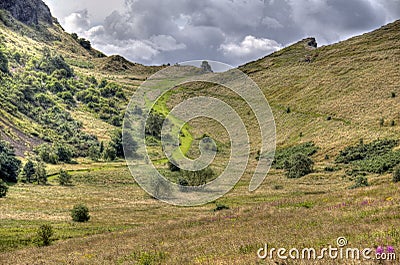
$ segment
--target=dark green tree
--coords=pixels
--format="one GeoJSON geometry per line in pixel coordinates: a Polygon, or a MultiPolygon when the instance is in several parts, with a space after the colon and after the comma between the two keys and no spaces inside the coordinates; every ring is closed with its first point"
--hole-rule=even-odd
{"type": "Polygon", "coordinates": [[[1,179],[0,180],[0,198],[1,198],[5,197],[8,191],[8,187],[6,183],[1,179]]]}
{"type": "Polygon", "coordinates": [[[0,179],[1,179],[7,182],[17,182],[17,178],[20,171],[21,163],[21,161],[16,158],[15,153],[13,147],[6,142],[1,140],[0,141],[0,179]]]}
{"type": "Polygon", "coordinates": [[[149,115],[149,116],[146,121],[146,125],[145,130],[146,135],[153,136],[157,138],[157,139],[161,139],[161,132],[163,124],[165,119],[163,115],[151,112],[149,115]]]}
{"type": "Polygon", "coordinates": [[[104,150],[103,155],[103,159],[107,161],[113,161],[117,158],[116,151],[112,143],[110,142],[104,150]]]}
{"type": "Polygon", "coordinates": [[[47,175],[46,168],[45,164],[41,161],[38,161],[35,168],[35,179],[36,179],[38,184],[41,185],[46,185],[47,183],[47,175]]]}
{"type": "Polygon", "coordinates": [[[60,162],[70,163],[72,158],[73,154],[72,150],[66,145],[62,144],[58,144],[54,146],[55,154],[57,155],[60,162]]]}
{"type": "Polygon", "coordinates": [[[30,183],[35,180],[33,178],[35,174],[35,167],[34,163],[30,160],[28,160],[23,169],[22,174],[25,182],[30,183]]]}
{"type": "Polygon", "coordinates": [[[124,157],[123,144],[122,135],[122,131],[118,129],[113,132],[111,136],[111,143],[110,141],[111,146],[115,149],[116,156],[119,157],[124,157]]]}
{"type": "Polygon", "coordinates": [[[67,186],[72,184],[71,177],[71,176],[68,172],[63,170],[64,169],[61,169],[59,175],[58,180],[60,185],[63,186],[67,186]]]}
{"type": "Polygon", "coordinates": [[[92,160],[96,162],[101,158],[101,156],[100,147],[97,145],[93,145],[89,147],[88,152],[88,157],[92,160]]]}
{"type": "Polygon", "coordinates": [[[74,222],[86,222],[90,220],[89,210],[87,206],[83,204],[79,204],[74,206],[71,212],[71,216],[74,222]]]}

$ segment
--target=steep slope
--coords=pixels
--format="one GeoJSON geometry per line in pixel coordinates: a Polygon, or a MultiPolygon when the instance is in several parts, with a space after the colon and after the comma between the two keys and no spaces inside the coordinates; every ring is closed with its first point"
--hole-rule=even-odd
{"type": "Polygon", "coordinates": [[[27,1],[1,1],[0,6],[0,61],[1,65],[0,82],[0,137],[9,142],[14,146],[18,155],[22,156],[40,143],[64,143],[70,146],[78,156],[85,155],[89,147],[101,140],[109,140],[109,134],[121,125],[124,109],[130,94],[146,77],[157,71],[161,67],[148,67],[130,62],[119,56],[108,57],[93,48],[88,40],[80,38],[75,34],[69,34],[64,31],[56,19],[52,17],[48,8],[41,0],[31,0],[27,1]]]}
{"type": "Polygon", "coordinates": [[[400,130],[400,85],[400,21],[396,21],[375,31],[332,45],[316,48],[312,39],[306,39],[264,58],[245,65],[239,68],[249,74],[260,86],[273,108],[277,124],[279,143],[286,145],[300,140],[314,140],[327,151],[332,150],[336,151],[345,145],[356,142],[361,138],[371,140],[380,137],[398,137],[400,130]],[[303,134],[303,139],[298,136],[303,134]],[[288,114],[287,108],[291,110],[288,114]]]}

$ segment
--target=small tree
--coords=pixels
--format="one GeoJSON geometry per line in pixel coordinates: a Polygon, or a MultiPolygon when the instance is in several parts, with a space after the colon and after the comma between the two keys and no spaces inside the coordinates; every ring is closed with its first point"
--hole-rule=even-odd
{"type": "Polygon", "coordinates": [[[72,184],[71,177],[71,175],[67,172],[62,169],[60,171],[58,181],[59,179],[59,184],[63,186],[67,186],[72,184]]]}
{"type": "Polygon", "coordinates": [[[90,220],[89,210],[87,206],[83,204],[79,204],[74,206],[71,212],[71,216],[74,222],[86,222],[90,220]]]}
{"type": "Polygon", "coordinates": [[[55,151],[56,154],[61,162],[70,163],[73,155],[73,153],[69,147],[65,145],[59,144],[54,147],[55,151]]]}
{"type": "Polygon", "coordinates": [[[393,182],[400,182],[400,164],[398,165],[394,168],[393,177],[393,182]]]}
{"type": "Polygon", "coordinates": [[[37,233],[36,242],[38,246],[48,246],[50,245],[52,240],[51,238],[53,235],[54,234],[52,226],[47,224],[43,224],[45,225],[42,225],[38,228],[37,233]]]}
{"type": "Polygon", "coordinates": [[[17,182],[17,178],[20,171],[21,161],[16,158],[14,150],[12,146],[8,143],[0,140],[0,179],[1,179],[8,182],[17,182]]]}
{"type": "Polygon", "coordinates": [[[0,198],[1,198],[5,197],[8,191],[8,187],[4,181],[0,179],[0,198]]]}
{"type": "Polygon", "coordinates": [[[89,147],[88,152],[88,157],[92,160],[96,162],[100,159],[101,156],[100,147],[96,145],[93,145],[89,147]]]}
{"type": "Polygon", "coordinates": [[[113,161],[115,160],[117,156],[116,155],[116,151],[113,145],[111,144],[113,143],[109,143],[107,147],[104,150],[103,155],[103,159],[107,161],[113,161]]]}
{"type": "Polygon", "coordinates": [[[38,184],[41,185],[46,185],[47,183],[47,175],[46,168],[45,164],[41,161],[37,162],[35,171],[35,175],[34,175],[36,179],[38,184]]]}
{"type": "Polygon", "coordinates": [[[28,160],[28,161],[25,165],[23,169],[22,174],[24,178],[23,180],[28,183],[30,183],[35,180],[33,178],[35,174],[35,167],[34,163],[30,160],[28,160]]]}
{"type": "Polygon", "coordinates": [[[292,155],[289,159],[284,162],[284,169],[287,171],[286,174],[288,178],[299,178],[313,172],[313,166],[314,162],[307,156],[301,153],[297,153],[297,154],[292,155]]]}

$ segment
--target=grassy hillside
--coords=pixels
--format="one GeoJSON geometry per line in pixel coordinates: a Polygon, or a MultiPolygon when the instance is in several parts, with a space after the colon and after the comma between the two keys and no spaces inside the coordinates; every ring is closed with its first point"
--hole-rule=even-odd
{"type": "Polygon", "coordinates": [[[309,40],[307,39],[257,61],[245,65],[239,68],[249,74],[262,89],[266,97],[273,108],[278,132],[278,143],[285,145],[291,144],[297,141],[301,132],[304,136],[304,141],[314,141],[323,148],[323,153],[333,154],[348,144],[357,142],[361,138],[368,140],[387,137],[398,137],[400,130],[399,101],[400,89],[399,83],[400,75],[400,21],[396,21],[375,31],[335,44],[314,49],[308,45],[309,40]],[[291,110],[291,114],[286,114],[287,107],[291,110]],[[383,127],[379,122],[384,119],[383,127]]]}
{"type": "MultiPolygon", "coordinates": [[[[277,127],[277,154],[273,168],[260,188],[252,193],[248,193],[248,183],[260,155],[260,134],[254,115],[241,98],[224,87],[203,83],[188,83],[176,88],[161,99],[155,107],[156,115],[164,115],[176,105],[189,97],[204,95],[222,99],[236,110],[243,119],[250,135],[251,157],[244,177],[230,193],[215,202],[199,207],[174,207],[151,198],[135,182],[123,161],[95,161],[87,156],[92,145],[100,148],[100,142],[115,142],[115,130],[120,128],[126,105],[133,92],[145,79],[163,67],[149,67],[130,62],[119,56],[106,56],[90,47],[87,41],[66,33],[57,23],[32,27],[16,21],[5,11],[0,12],[0,122],[1,138],[13,144],[19,157],[39,144],[64,144],[75,151],[74,163],[46,164],[49,184],[18,183],[10,184],[8,195],[0,200],[0,264],[277,264],[280,260],[258,260],[256,251],[266,243],[274,247],[324,247],[335,244],[338,237],[345,236],[351,247],[393,246],[400,249],[399,184],[391,182],[393,167],[400,162],[399,140],[400,130],[400,47],[400,20],[372,32],[332,45],[316,48],[313,39],[306,39],[266,57],[239,67],[259,85],[272,107],[277,127]],[[301,178],[288,179],[283,169],[292,155],[300,153],[315,161],[313,172],[301,178]],[[37,247],[35,243],[36,231],[41,224],[49,224],[54,228],[53,243],[48,247],[37,247]],[[87,204],[92,218],[86,223],[71,222],[70,209],[78,203],[87,204]],[[72,186],[61,186],[58,181],[60,169],[67,171],[72,177],[72,186]]],[[[218,154],[210,169],[219,174],[226,166],[230,148],[227,131],[211,119],[199,118],[187,123],[181,134],[181,147],[190,158],[199,156],[198,144],[204,136],[211,136],[217,144],[218,154]]],[[[149,147],[150,156],[163,173],[175,181],[185,177],[184,173],[169,170],[158,139],[154,136],[147,138],[153,145],[149,147]]],[[[337,261],[324,260],[322,264],[338,264],[337,261]]],[[[359,264],[352,261],[344,261],[339,264],[359,264]]],[[[307,264],[298,261],[287,264],[307,264]]]]}
{"type": "Polygon", "coordinates": [[[51,25],[28,26],[11,17],[7,11],[1,10],[0,29],[0,50],[5,60],[4,64],[6,68],[1,73],[1,89],[0,93],[1,115],[0,123],[1,129],[1,137],[14,145],[18,155],[23,156],[26,151],[31,151],[35,146],[47,142],[65,142],[77,149],[87,150],[89,143],[88,138],[95,143],[99,140],[108,140],[111,131],[122,125],[123,111],[128,102],[129,97],[140,82],[153,73],[161,67],[148,67],[138,64],[133,64],[118,56],[108,57],[90,47],[90,43],[85,45],[85,40],[66,33],[57,22],[51,25]],[[86,141],[87,147],[82,146],[86,141]]]}

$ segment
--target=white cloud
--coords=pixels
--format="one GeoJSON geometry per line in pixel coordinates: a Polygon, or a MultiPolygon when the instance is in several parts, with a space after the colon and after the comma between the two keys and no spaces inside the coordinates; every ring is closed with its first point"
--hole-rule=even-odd
{"type": "Polygon", "coordinates": [[[63,25],[66,31],[68,32],[72,32],[81,33],[85,31],[90,28],[90,23],[88,11],[89,10],[86,9],[72,13],[63,19],[63,25]]]}
{"type": "Polygon", "coordinates": [[[156,50],[150,45],[142,41],[136,40],[128,40],[130,41],[125,41],[117,43],[105,42],[96,44],[96,47],[101,50],[108,55],[120,54],[124,55],[128,59],[134,61],[148,61],[152,60],[154,56],[158,55],[160,51],[156,50]]]}
{"type": "Polygon", "coordinates": [[[158,35],[156,36],[152,36],[149,40],[151,45],[156,49],[160,51],[170,51],[184,49],[186,48],[186,45],[182,43],[178,43],[174,37],[166,35],[158,35]]]}
{"type": "Polygon", "coordinates": [[[246,36],[242,42],[238,44],[234,43],[222,44],[220,48],[223,51],[225,55],[238,57],[242,57],[251,58],[260,56],[268,54],[278,50],[283,47],[278,43],[276,41],[263,38],[258,39],[253,36],[246,36]]]}

